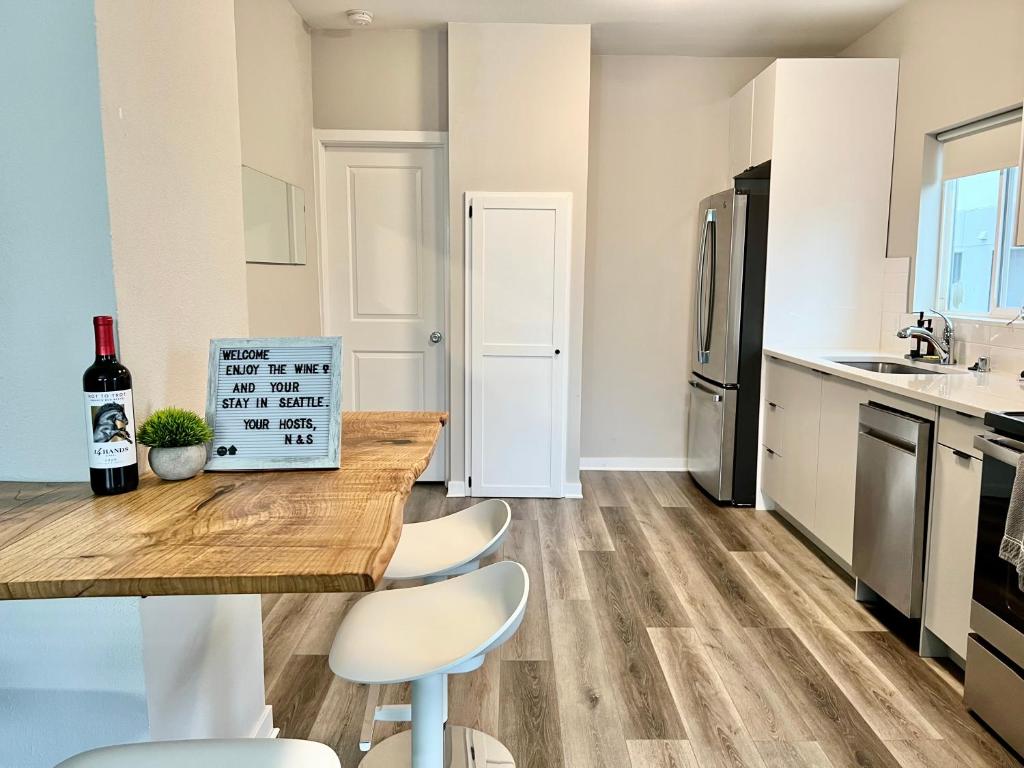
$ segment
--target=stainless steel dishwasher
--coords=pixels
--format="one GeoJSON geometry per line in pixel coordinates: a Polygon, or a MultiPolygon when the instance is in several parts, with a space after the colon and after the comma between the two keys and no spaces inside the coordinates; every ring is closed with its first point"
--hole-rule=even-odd
{"type": "Polygon", "coordinates": [[[920,618],[921,612],[926,522],[930,479],[932,422],[873,402],[860,405],[856,478],[853,556],[853,570],[857,580],[857,599],[870,601],[876,594],[909,618],[920,618]]]}

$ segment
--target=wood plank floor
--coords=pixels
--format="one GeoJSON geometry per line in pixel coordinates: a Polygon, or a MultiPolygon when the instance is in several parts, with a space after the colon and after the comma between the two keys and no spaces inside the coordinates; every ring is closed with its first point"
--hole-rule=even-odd
{"type": "MultiPolygon", "coordinates": [[[[530,607],[518,634],[476,672],[451,678],[451,722],[477,727],[502,739],[523,768],[875,768],[1008,767],[1021,765],[963,706],[957,676],[939,664],[919,658],[909,645],[912,628],[890,614],[875,614],[853,601],[851,584],[809,550],[795,533],[769,512],[714,507],[682,473],[584,472],[584,500],[513,500],[514,523],[501,557],[519,560],[531,573],[530,607]]],[[[334,678],[326,662],[334,629],[358,595],[270,595],[263,597],[267,697],[283,736],[320,740],[338,750],[344,768],[355,768],[362,756],[357,747],[367,688],[334,678]]],[[[406,509],[407,522],[431,519],[466,507],[473,499],[446,499],[442,485],[417,485],[406,509]]],[[[383,701],[408,700],[408,686],[385,689],[383,701]]],[[[381,723],[375,729],[377,741],[405,726],[381,723]]]]}

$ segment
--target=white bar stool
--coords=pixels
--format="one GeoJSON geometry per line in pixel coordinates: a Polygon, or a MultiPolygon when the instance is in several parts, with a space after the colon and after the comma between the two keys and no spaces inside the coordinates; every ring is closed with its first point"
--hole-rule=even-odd
{"type": "Polygon", "coordinates": [[[367,753],[360,768],[471,768],[475,766],[515,766],[512,756],[500,742],[484,733],[464,727],[446,727],[446,675],[473,671],[481,666],[487,653],[497,648],[515,633],[523,617],[529,591],[529,578],[525,569],[514,561],[503,561],[446,581],[411,588],[372,593],[355,604],[340,625],[329,656],[330,666],[336,675],[353,682],[379,685],[412,682],[412,729],[386,739],[367,753]]]}
{"type": "Polygon", "coordinates": [[[72,757],[60,763],[56,768],[340,768],[340,761],[332,749],[320,743],[298,739],[212,739],[146,742],[98,748],[72,757]]]}
{"type": "MultiPolygon", "coordinates": [[[[488,499],[465,509],[437,519],[403,525],[398,546],[384,574],[385,579],[396,581],[424,580],[434,582],[478,569],[481,560],[498,550],[508,532],[512,518],[511,509],[508,503],[499,499],[488,499]]],[[[410,721],[410,705],[379,705],[380,685],[370,686],[360,737],[360,750],[367,751],[371,748],[374,723],[378,721],[399,722],[410,721]]]]}

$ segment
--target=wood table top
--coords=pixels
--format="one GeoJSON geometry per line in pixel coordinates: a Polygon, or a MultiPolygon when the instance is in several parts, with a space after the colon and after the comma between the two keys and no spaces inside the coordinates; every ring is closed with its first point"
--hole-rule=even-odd
{"type": "Polygon", "coordinates": [[[428,465],[447,413],[343,412],[341,469],[203,473],[189,481],[167,482],[146,474],[136,492],[106,497],[94,496],[87,483],[0,483],[0,599],[207,594],[370,591],[378,583],[398,543],[405,503],[415,481],[428,465]]]}

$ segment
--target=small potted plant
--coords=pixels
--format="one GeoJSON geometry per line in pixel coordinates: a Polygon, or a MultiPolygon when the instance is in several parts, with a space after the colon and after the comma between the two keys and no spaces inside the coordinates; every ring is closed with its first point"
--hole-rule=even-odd
{"type": "Polygon", "coordinates": [[[195,477],[207,462],[207,445],[214,435],[212,429],[202,417],[191,411],[173,407],[169,407],[154,412],[138,429],[137,437],[139,442],[150,447],[149,463],[156,475],[165,480],[180,480],[195,477]]]}

